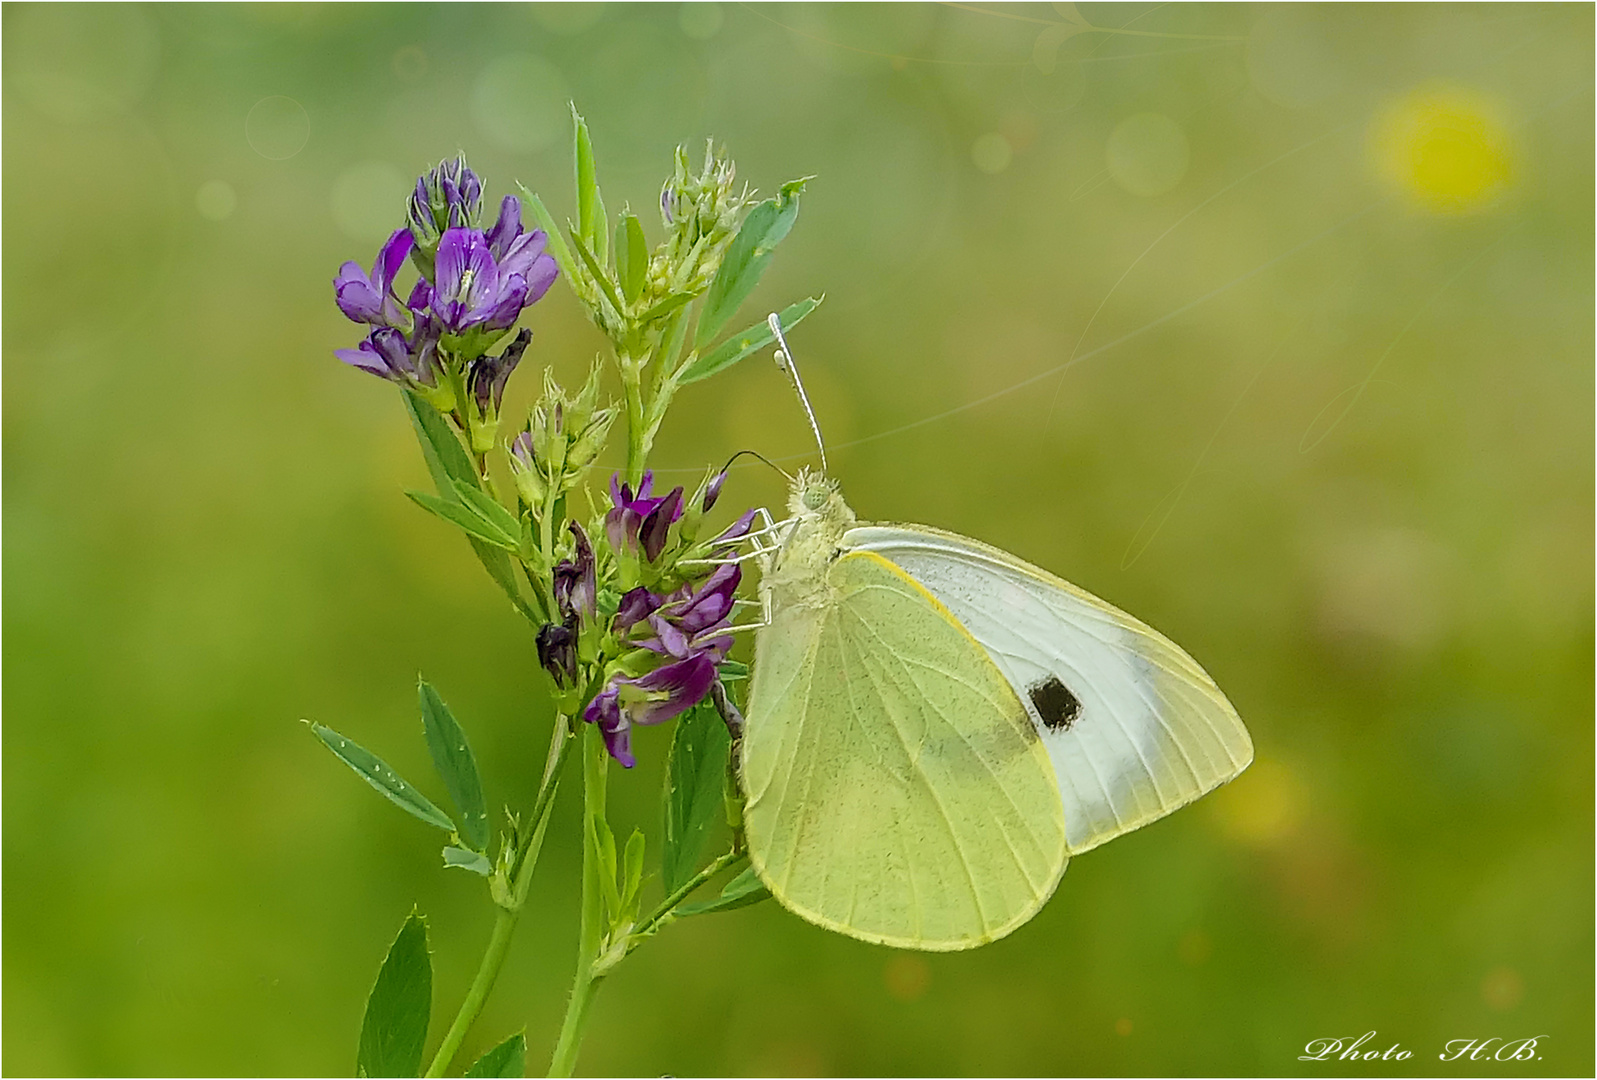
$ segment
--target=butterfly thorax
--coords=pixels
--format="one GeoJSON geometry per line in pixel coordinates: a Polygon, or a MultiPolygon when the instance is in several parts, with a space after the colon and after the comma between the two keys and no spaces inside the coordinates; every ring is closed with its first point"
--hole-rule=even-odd
{"type": "Polygon", "coordinates": [[[832,600],[826,578],[828,568],[840,552],[844,533],[856,523],[855,515],[844,501],[835,482],[818,474],[803,469],[792,485],[789,506],[794,522],[774,553],[767,557],[762,568],[761,591],[776,598],[782,605],[824,606],[832,600]]]}

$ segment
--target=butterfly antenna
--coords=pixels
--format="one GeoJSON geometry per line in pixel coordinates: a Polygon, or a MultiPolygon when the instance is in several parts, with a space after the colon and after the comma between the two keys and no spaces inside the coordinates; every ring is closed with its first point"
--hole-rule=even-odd
{"type": "Polygon", "coordinates": [[[751,456],[772,468],[791,483],[794,478],[772,461],[756,451],[749,449],[745,449],[737,452],[729,459],[723,467],[723,471],[729,470],[739,457],[746,455],[751,456]]]}
{"type": "Polygon", "coordinates": [[[817,443],[823,472],[828,471],[823,439],[816,418],[805,391],[789,346],[785,339],[777,313],[770,313],[767,322],[780,346],[775,355],[778,367],[786,373],[791,380],[807,416],[817,443]]]}

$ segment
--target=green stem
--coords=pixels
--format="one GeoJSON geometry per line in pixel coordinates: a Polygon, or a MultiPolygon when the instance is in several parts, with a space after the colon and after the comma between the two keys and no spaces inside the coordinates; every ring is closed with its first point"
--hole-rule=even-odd
{"type": "Polygon", "coordinates": [[[559,617],[557,604],[554,594],[552,569],[554,565],[553,554],[553,521],[554,509],[558,499],[558,488],[556,480],[549,480],[546,490],[545,504],[539,517],[540,547],[544,566],[547,570],[541,576],[544,587],[547,604],[546,610],[550,613],[551,621],[557,621],[559,617]]]}
{"type": "Polygon", "coordinates": [[[660,922],[665,919],[693,892],[723,870],[744,856],[743,850],[734,848],[710,863],[670,895],[648,916],[640,922],[634,934],[641,937],[653,931],[660,922]]]}
{"type": "Polygon", "coordinates": [[[598,825],[604,816],[607,756],[600,734],[595,725],[586,725],[583,735],[584,787],[584,833],[581,908],[577,965],[567,1009],[548,1073],[549,1077],[568,1077],[572,1075],[591,1001],[601,979],[595,978],[593,970],[605,933],[602,891],[599,882],[600,865],[598,825]]]}
{"type": "Polygon", "coordinates": [[[514,874],[511,906],[498,908],[490,939],[476,975],[464,1000],[425,1074],[426,1077],[441,1077],[451,1064],[470,1028],[479,1014],[505,961],[513,935],[537,862],[560,770],[572,740],[567,734],[568,726],[564,717],[556,716],[553,736],[559,746],[552,745],[550,759],[532,816],[533,830],[524,849],[519,855],[520,863],[514,874]]]}
{"type": "Polygon", "coordinates": [[[644,431],[645,419],[642,398],[641,375],[638,364],[631,357],[623,355],[620,361],[626,397],[627,429],[627,480],[635,491],[641,481],[646,448],[644,441],[644,431]]]}
{"type": "Polygon", "coordinates": [[[441,1077],[452,1061],[471,1025],[475,1020],[492,988],[506,957],[519,913],[499,908],[488,946],[473,982],[452,1024],[426,1073],[425,1077],[441,1077]]]}

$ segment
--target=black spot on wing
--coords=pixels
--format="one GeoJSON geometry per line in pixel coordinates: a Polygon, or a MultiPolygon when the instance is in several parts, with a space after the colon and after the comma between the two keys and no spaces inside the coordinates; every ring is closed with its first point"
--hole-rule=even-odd
{"type": "Polygon", "coordinates": [[[1045,727],[1052,731],[1068,730],[1079,717],[1082,708],[1079,700],[1063,683],[1057,676],[1051,675],[1028,688],[1028,695],[1045,727]]]}

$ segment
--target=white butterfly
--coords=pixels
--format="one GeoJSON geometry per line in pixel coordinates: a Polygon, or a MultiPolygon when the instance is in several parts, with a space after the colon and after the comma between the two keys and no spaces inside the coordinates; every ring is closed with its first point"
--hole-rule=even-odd
{"type": "MultiPolygon", "coordinates": [[[[1001,937],[1029,919],[1050,896],[1069,858],[1162,816],[1239,774],[1253,759],[1249,736],[1226,697],[1192,657],[1146,625],[1067,582],[983,543],[923,526],[859,524],[832,482],[805,470],[793,483],[791,522],[761,531],[781,538],[760,553],[766,623],[760,631],[739,764],[746,795],[745,828],[753,867],[781,903],[813,922],[869,941],[930,950],[964,949],[1001,937]]],[[[804,397],[784,341],[779,357],[804,397]]]]}

